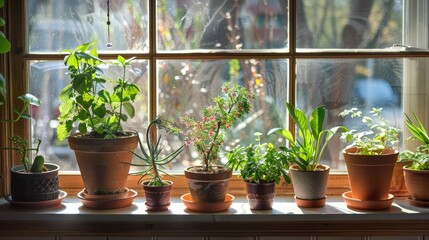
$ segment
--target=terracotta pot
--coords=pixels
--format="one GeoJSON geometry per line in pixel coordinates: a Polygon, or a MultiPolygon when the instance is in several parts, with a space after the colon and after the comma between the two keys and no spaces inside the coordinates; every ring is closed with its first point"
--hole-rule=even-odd
{"type": "Polygon", "coordinates": [[[315,171],[306,171],[300,170],[299,166],[294,165],[290,168],[289,172],[291,176],[293,187],[295,194],[295,201],[298,206],[303,207],[321,207],[325,205],[326,193],[328,182],[330,167],[325,165],[318,165],[315,171]]]}
{"type": "MultiPolygon", "coordinates": [[[[29,172],[24,172],[24,166],[22,165],[15,166],[10,169],[11,177],[11,196],[13,201],[20,202],[33,202],[53,200],[58,199],[60,193],[59,188],[59,182],[58,178],[59,166],[55,164],[49,163],[45,163],[45,167],[49,170],[48,171],[35,173],[29,172]]],[[[29,168],[31,168],[31,164],[29,164],[29,168]]]]}
{"type": "Polygon", "coordinates": [[[165,180],[167,181],[164,182],[168,182],[168,185],[158,186],[148,186],[149,181],[146,181],[142,183],[144,189],[147,209],[153,211],[163,211],[168,210],[168,208],[170,204],[170,192],[173,185],[173,182],[165,180]]]}
{"type": "Polygon", "coordinates": [[[389,193],[397,197],[405,197],[409,194],[408,193],[405,183],[404,176],[404,166],[405,166],[410,164],[410,162],[396,162],[394,169],[391,183],[389,193]]]}
{"type": "Polygon", "coordinates": [[[247,198],[249,203],[250,209],[255,210],[271,210],[272,208],[273,200],[275,196],[275,182],[262,183],[258,183],[246,182],[246,188],[247,198]]]}
{"type": "Polygon", "coordinates": [[[387,200],[389,196],[389,190],[394,168],[397,161],[399,152],[393,149],[387,149],[380,155],[363,155],[355,154],[356,148],[343,149],[343,153],[347,167],[352,194],[352,198],[368,201],[387,200]]]}
{"type": "Polygon", "coordinates": [[[222,166],[214,166],[212,171],[208,172],[204,171],[202,166],[197,166],[185,169],[185,176],[187,180],[191,195],[194,202],[223,202],[227,193],[229,181],[232,175],[232,169],[222,166]]]}
{"type": "Polygon", "coordinates": [[[429,171],[427,170],[416,170],[408,169],[407,166],[404,166],[404,173],[405,183],[409,193],[410,197],[413,200],[424,201],[429,201],[429,193],[428,189],[429,177],[429,171]]]}
{"type": "Polygon", "coordinates": [[[77,161],[85,187],[86,192],[89,194],[100,194],[98,195],[121,193],[126,191],[126,186],[130,165],[132,158],[132,152],[137,146],[137,136],[130,132],[129,135],[118,137],[114,139],[107,139],[91,137],[84,137],[75,135],[71,135],[68,139],[70,148],[75,151],[77,161]]]}

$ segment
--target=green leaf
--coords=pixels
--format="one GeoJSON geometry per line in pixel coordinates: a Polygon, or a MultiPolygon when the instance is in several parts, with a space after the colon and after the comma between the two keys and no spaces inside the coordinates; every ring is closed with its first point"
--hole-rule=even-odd
{"type": "Polygon", "coordinates": [[[72,99],[69,99],[62,101],[59,107],[60,115],[58,119],[59,120],[61,121],[66,119],[70,117],[69,116],[74,110],[75,105],[74,104],[72,99]]]}
{"type": "Polygon", "coordinates": [[[72,88],[80,94],[84,94],[82,93],[88,92],[91,86],[90,82],[88,80],[88,74],[86,73],[75,75],[72,81],[72,88]]]}
{"type": "Polygon", "coordinates": [[[125,66],[125,58],[120,55],[117,57],[118,62],[121,63],[122,66],[125,66]]]}
{"type": "Polygon", "coordinates": [[[59,97],[60,101],[63,102],[64,102],[70,99],[72,92],[72,85],[70,84],[66,86],[61,90],[59,97]]]}
{"type": "Polygon", "coordinates": [[[130,84],[128,85],[127,85],[125,89],[127,93],[130,97],[131,100],[134,100],[136,96],[140,91],[138,87],[134,84],[130,84]]]}
{"type": "Polygon", "coordinates": [[[77,59],[75,55],[71,54],[72,55],[67,55],[64,59],[64,64],[68,66],[68,69],[69,71],[73,69],[77,69],[79,68],[79,64],[77,59]]]}
{"type": "Polygon", "coordinates": [[[325,108],[323,107],[316,107],[318,108],[314,109],[310,116],[310,123],[311,131],[313,135],[314,139],[318,139],[318,138],[320,134],[323,130],[323,126],[325,115],[325,108]]]}
{"type": "Polygon", "coordinates": [[[279,128],[274,128],[269,131],[267,135],[271,135],[273,133],[277,133],[279,134],[286,139],[292,144],[294,144],[294,141],[292,133],[288,130],[287,129],[279,128]]]}
{"type": "Polygon", "coordinates": [[[103,89],[99,91],[98,94],[98,95],[104,102],[109,103],[110,103],[110,93],[107,91],[103,89]]]}
{"type": "Polygon", "coordinates": [[[120,117],[121,120],[125,122],[126,121],[128,120],[128,116],[124,114],[121,114],[120,117]]]}
{"type": "Polygon", "coordinates": [[[65,122],[60,123],[57,127],[57,136],[60,141],[64,140],[69,134],[71,131],[73,127],[73,122],[71,121],[66,121],[68,122],[63,123],[65,122]]]}
{"type": "Polygon", "coordinates": [[[94,100],[92,95],[85,93],[81,95],[80,94],[77,98],[76,96],[76,102],[82,107],[87,110],[90,108],[94,100]]]}
{"type": "Polygon", "coordinates": [[[27,94],[19,96],[18,99],[22,100],[22,101],[31,105],[38,106],[42,105],[41,104],[41,102],[38,98],[31,94],[27,93],[27,94]]]}
{"type": "Polygon", "coordinates": [[[77,116],[79,120],[84,121],[88,119],[90,115],[89,115],[88,111],[79,111],[77,116]]]}
{"type": "Polygon", "coordinates": [[[0,7],[1,9],[4,5],[4,0],[0,0],[0,7]]]}
{"type": "Polygon", "coordinates": [[[101,118],[104,118],[106,114],[106,107],[103,105],[99,105],[95,107],[93,107],[93,113],[97,116],[101,118]]]}
{"type": "Polygon", "coordinates": [[[78,127],[79,132],[83,134],[87,133],[87,124],[83,122],[80,122],[79,126],[78,127]]]}
{"type": "Polygon", "coordinates": [[[125,110],[128,114],[130,118],[133,118],[135,115],[135,109],[133,105],[129,102],[125,102],[124,104],[123,102],[123,106],[125,110]]]}
{"type": "Polygon", "coordinates": [[[2,18],[0,18],[0,25],[1,27],[5,26],[6,23],[4,19],[2,18]]]}
{"type": "Polygon", "coordinates": [[[0,31],[0,53],[6,53],[10,51],[11,45],[9,41],[6,37],[3,32],[0,31]]]}
{"type": "Polygon", "coordinates": [[[308,125],[308,121],[307,118],[302,110],[299,109],[288,103],[286,103],[286,105],[290,115],[297,126],[298,128],[302,130],[307,129],[308,125]]]}

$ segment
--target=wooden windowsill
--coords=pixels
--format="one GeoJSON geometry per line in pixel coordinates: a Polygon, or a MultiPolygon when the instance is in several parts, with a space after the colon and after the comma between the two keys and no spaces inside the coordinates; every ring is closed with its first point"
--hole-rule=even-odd
{"type": "Polygon", "coordinates": [[[4,199],[0,199],[0,236],[138,236],[252,236],[387,236],[420,236],[429,235],[429,209],[412,206],[403,198],[397,198],[391,208],[381,211],[361,211],[349,209],[345,204],[340,196],[329,196],[325,207],[313,209],[298,208],[291,197],[280,196],[275,198],[273,210],[267,211],[251,211],[244,196],[236,198],[228,211],[217,213],[197,213],[188,211],[178,197],[174,198],[168,212],[147,212],[142,195],[139,195],[131,206],[125,208],[112,210],[93,210],[85,208],[76,197],[69,197],[63,200],[61,205],[50,209],[38,210],[19,209],[11,207],[4,199]]]}

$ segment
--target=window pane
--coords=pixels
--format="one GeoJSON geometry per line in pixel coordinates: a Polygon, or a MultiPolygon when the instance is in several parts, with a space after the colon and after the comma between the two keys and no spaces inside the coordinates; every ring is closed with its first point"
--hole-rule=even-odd
{"type": "Polygon", "coordinates": [[[113,46],[109,49],[105,46],[109,41],[107,31],[107,1],[103,0],[88,0],[84,1],[76,0],[27,0],[27,23],[29,36],[28,43],[29,52],[58,52],[66,48],[72,48],[83,43],[94,41],[98,41],[98,49],[103,50],[148,51],[148,0],[118,0],[110,1],[110,41],[113,46]]]}
{"type": "MultiPolygon", "coordinates": [[[[344,120],[337,115],[345,109],[349,109],[353,107],[359,108],[362,112],[368,115],[372,107],[382,107],[384,116],[391,124],[398,128],[402,129],[403,104],[402,102],[403,88],[403,81],[412,81],[411,77],[404,76],[404,68],[403,59],[315,59],[307,60],[299,59],[297,63],[296,98],[298,107],[308,112],[312,109],[321,105],[327,107],[327,117],[325,120],[325,127],[331,127],[339,125],[343,125],[349,128],[359,128],[363,126],[356,117],[353,121],[348,118],[344,120]]],[[[345,169],[345,164],[340,153],[340,151],[350,143],[341,143],[339,136],[330,143],[329,151],[325,152],[323,162],[329,165],[334,169],[345,169]]]]}
{"type": "MultiPolygon", "coordinates": [[[[30,64],[29,80],[30,78],[30,93],[38,97],[42,101],[42,105],[36,108],[32,108],[32,139],[34,145],[38,137],[42,139],[40,154],[44,155],[47,161],[58,164],[63,171],[72,170],[77,170],[77,164],[75,160],[74,152],[70,149],[66,140],[59,142],[56,135],[57,118],[59,113],[58,107],[60,103],[58,97],[62,88],[70,83],[70,78],[62,61],[33,61],[28,64],[30,64]]],[[[147,61],[137,60],[133,60],[131,68],[127,68],[128,70],[126,74],[128,81],[136,83],[139,87],[141,92],[138,96],[134,105],[136,109],[136,116],[125,123],[124,128],[129,130],[134,129],[141,131],[145,131],[142,128],[142,123],[146,123],[148,118],[148,84],[147,61]]],[[[102,70],[108,78],[117,79],[118,73],[122,72],[120,66],[104,66],[102,70]]]]}
{"type": "MultiPolygon", "coordinates": [[[[249,144],[255,140],[254,132],[262,132],[262,142],[267,140],[266,134],[272,127],[285,127],[285,103],[288,97],[287,91],[288,87],[288,63],[287,59],[267,60],[245,60],[231,59],[229,60],[190,60],[186,61],[178,60],[158,61],[159,73],[159,114],[177,123],[180,117],[187,114],[200,118],[200,113],[203,106],[213,105],[211,99],[221,93],[221,87],[223,83],[228,82],[236,83],[246,87],[256,95],[256,99],[252,102],[253,106],[252,112],[234,126],[228,130],[226,141],[222,150],[230,150],[238,144],[249,144]]],[[[184,167],[201,163],[196,150],[190,145],[170,168],[182,172],[184,167]]],[[[176,137],[165,136],[163,144],[167,146],[180,146],[176,137]]],[[[269,140],[277,143],[277,136],[272,135],[269,140]]],[[[184,124],[177,124],[184,130],[184,124]]]]}
{"type": "Polygon", "coordinates": [[[401,44],[403,36],[403,0],[329,0],[325,1],[313,0],[302,0],[297,2],[297,48],[322,48],[367,49],[386,48],[391,47],[395,44],[401,44]]]}
{"type": "Polygon", "coordinates": [[[209,0],[157,0],[157,19],[158,33],[157,46],[159,50],[199,50],[197,49],[236,50],[279,49],[288,51],[288,1],[286,0],[209,0]]]}

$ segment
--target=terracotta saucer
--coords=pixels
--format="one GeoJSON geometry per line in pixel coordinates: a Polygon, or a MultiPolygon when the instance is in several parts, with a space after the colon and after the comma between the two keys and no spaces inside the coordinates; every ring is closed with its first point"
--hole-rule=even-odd
{"type": "Polygon", "coordinates": [[[95,209],[114,209],[126,207],[132,204],[133,200],[137,196],[137,192],[135,190],[129,189],[128,194],[125,198],[115,199],[88,199],[82,191],[77,194],[78,198],[80,198],[83,205],[84,206],[88,208],[95,209]]]}
{"type": "Polygon", "coordinates": [[[87,200],[107,200],[124,199],[129,197],[128,191],[129,193],[129,188],[125,188],[125,191],[121,193],[115,194],[104,194],[102,195],[88,194],[86,190],[87,189],[83,189],[81,192],[77,193],[82,195],[81,196],[87,200]]]}
{"type": "Polygon", "coordinates": [[[429,207],[429,201],[422,201],[414,199],[410,198],[412,197],[407,197],[406,200],[412,205],[420,207],[429,207]]]}
{"type": "Polygon", "coordinates": [[[324,198],[320,199],[301,199],[294,196],[295,202],[296,203],[298,207],[309,208],[319,208],[324,206],[326,201],[326,195],[324,198]]]}
{"type": "Polygon", "coordinates": [[[181,196],[182,203],[186,206],[186,208],[193,211],[210,213],[215,212],[219,212],[228,210],[232,203],[234,199],[234,196],[230,194],[227,194],[224,202],[199,202],[201,203],[194,202],[190,193],[188,193],[181,196]]]}
{"type": "Polygon", "coordinates": [[[166,205],[148,205],[146,202],[145,204],[148,211],[164,211],[168,210],[169,207],[171,203],[169,203],[166,205]]]}
{"type": "Polygon", "coordinates": [[[347,191],[342,194],[342,196],[345,202],[348,207],[357,209],[366,210],[381,210],[389,208],[393,202],[394,196],[391,194],[389,194],[387,199],[383,200],[370,201],[357,199],[352,197],[352,193],[351,191],[347,191]]]}
{"type": "Polygon", "coordinates": [[[29,202],[25,202],[13,201],[13,200],[11,195],[7,195],[5,198],[12,206],[16,207],[32,209],[36,209],[49,208],[54,207],[60,205],[62,201],[67,195],[66,191],[59,190],[59,195],[57,199],[49,200],[45,201],[29,202]]]}

